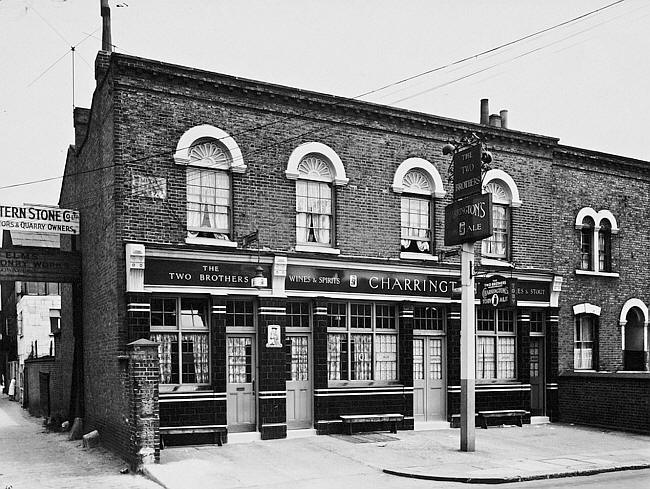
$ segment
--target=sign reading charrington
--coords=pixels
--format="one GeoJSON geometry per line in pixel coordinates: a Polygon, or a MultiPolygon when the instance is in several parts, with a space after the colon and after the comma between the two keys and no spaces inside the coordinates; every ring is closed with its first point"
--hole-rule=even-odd
{"type": "MultiPolygon", "coordinates": [[[[145,284],[152,285],[169,285],[215,287],[251,288],[251,280],[256,274],[257,264],[245,263],[198,261],[171,260],[146,257],[145,262],[145,284]]],[[[264,277],[270,277],[270,266],[262,265],[264,277]]]]}
{"type": "Polygon", "coordinates": [[[0,228],[19,231],[34,231],[44,233],[73,234],[79,234],[79,212],[74,210],[43,206],[30,205],[22,206],[14,206],[0,205],[0,228]]]}
{"type": "Polygon", "coordinates": [[[285,289],[290,290],[382,294],[435,297],[450,297],[454,288],[460,285],[460,277],[455,277],[419,274],[411,274],[370,270],[329,268],[316,268],[304,266],[288,265],[285,289]]]}

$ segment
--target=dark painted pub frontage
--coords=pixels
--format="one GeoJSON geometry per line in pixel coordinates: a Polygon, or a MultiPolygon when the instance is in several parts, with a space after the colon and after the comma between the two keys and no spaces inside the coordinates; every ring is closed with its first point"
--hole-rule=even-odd
{"type": "MultiPolygon", "coordinates": [[[[288,430],[314,428],[320,434],[342,432],[341,415],[397,413],[403,415],[402,430],[430,422],[454,422],[460,411],[460,308],[458,267],[436,268],[294,257],[247,254],[223,254],[169,250],[137,244],[127,244],[129,303],[133,337],[142,337],[143,314],[150,319],[149,338],[159,344],[160,372],[160,428],[167,442],[198,441],[211,429],[260,432],[262,439],[285,437],[288,430]],[[269,280],[261,289],[250,285],[259,268],[269,280]],[[165,436],[166,431],[180,436],[165,436]]],[[[514,272],[516,307],[482,306],[477,298],[476,410],[525,410],[532,416],[552,416],[556,406],[556,366],[550,353],[557,336],[557,293],[552,294],[552,275],[514,272]]]]}

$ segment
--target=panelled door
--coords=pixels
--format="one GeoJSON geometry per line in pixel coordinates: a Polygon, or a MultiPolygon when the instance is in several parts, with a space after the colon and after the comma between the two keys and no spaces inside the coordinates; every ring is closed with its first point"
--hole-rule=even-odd
{"type": "Polygon", "coordinates": [[[530,373],[531,395],[531,414],[534,416],[541,416],[545,414],[545,375],[544,352],[544,337],[540,336],[530,336],[530,373]]]}
{"type": "Polygon", "coordinates": [[[309,334],[287,334],[286,339],[289,353],[289,357],[287,361],[288,367],[286,387],[287,394],[286,405],[287,425],[288,429],[308,428],[312,426],[312,391],[310,365],[311,348],[309,334]]]}
{"type": "Polygon", "coordinates": [[[255,343],[253,335],[227,335],[227,412],[228,428],[230,432],[256,431],[256,398],[254,373],[255,369],[255,343]]]}
{"type": "Polygon", "coordinates": [[[413,340],[413,371],[414,393],[414,420],[419,421],[425,421],[444,420],[446,413],[446,393],[444,365],[444,337],[438,336],[415,336],[413,340]]]}

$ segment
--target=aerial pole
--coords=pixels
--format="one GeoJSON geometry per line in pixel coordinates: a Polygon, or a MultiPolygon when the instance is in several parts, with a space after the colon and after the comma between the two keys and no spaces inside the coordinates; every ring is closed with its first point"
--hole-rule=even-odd
{"type": "Polygon", "coordinates": [[[100,11],[102,19],[102,51],[112,52],[111,26],[110,13],[110,8],[108,4],[108,0],[100,0],[100,11]]]}

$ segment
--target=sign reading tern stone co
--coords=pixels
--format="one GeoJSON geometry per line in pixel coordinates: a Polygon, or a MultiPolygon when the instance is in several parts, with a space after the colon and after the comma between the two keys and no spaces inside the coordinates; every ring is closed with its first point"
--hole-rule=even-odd
{"type": "Polygon", "coordinates": [[[74,210],[43,206],[31,205],[16,206],[0,205],[0,228],[18,231],[32,231],[44,233],[71,234],[79,234],[79,212],[74,210]]]}
{"type": "Polygon", "coordinates": [[[454,196],[454,201],[468,196],[481,194],[482,190],[481,157],[481,144],[477,144],[473,146],[459,151],[454,154],[453,158],[454,196]]]}
{"type": "Polygon", "coordinates": [[[444,244],[448,246],[477,241],[490,237],[493,233],[492,220],[492,194],[487,193],[468,197],[464,199],[453,202],[445,207],[445,231],[444,244]]]}

